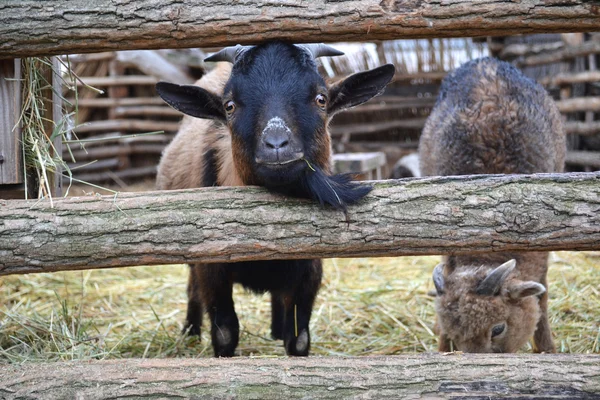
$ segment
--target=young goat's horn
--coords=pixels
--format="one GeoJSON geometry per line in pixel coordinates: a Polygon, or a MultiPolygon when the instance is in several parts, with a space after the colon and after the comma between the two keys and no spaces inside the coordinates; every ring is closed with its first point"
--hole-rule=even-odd
{"type": "Polygon", "coordinates": [[[295,45],[304,49],[314,58],[325,56],[337,56],[344,55],[344,53],[330,46],[321,43],[317,44],[309,44],[295,45]]]}
{"type": "Polygon", "coordinates": [[[492,296],[498,294],[502,285],[509,275],[514,269],[516,265],[516,260],[511,259],[498,267],[491,271],[487,276],[478,286],[476,290],[476,294],[483,295],[492,296]]]}
{"type": "Polygon", "coordinates": [[[444,279],[445,281],[444,274],[445,263],[440,263],[434,268],[433,275],[433,279],[437,294],[437,295],[441,295],[444,294],[444,279]]]}
{"type": "Polygon", "coordinates": [[[243,46],[239,45],[227,47],[204,59],[205,62],[209,61],[212,62],[223,61],[227,62],[234,63],[239,56],[253,46],[243,46]]]}

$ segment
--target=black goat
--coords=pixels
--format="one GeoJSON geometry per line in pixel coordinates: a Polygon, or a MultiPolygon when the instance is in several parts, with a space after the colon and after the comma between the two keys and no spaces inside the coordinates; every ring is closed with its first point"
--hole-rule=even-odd
{"type": "MultiPolygon", "coordinates": [[[[253,47],[238,46],[224,49],[207,59],[211,61],[227,61],[233,64],[220,64],[193,86],[181,86],[162,82],[156,85],[162,98],[174,108],[199,119],[185,117],[179,132],[164,153],[158,170],[157,185],[159,189],[175,189],[208,186],[259,185],[284,194],[309,198],[345,211],[347,206],[360,200],[371,190],[370,186],[354,183],[345,175],[331,175],[331,142],[327,127],[331,117],[337,112],[362,103],[381,93],[394,74],[394,66],[388,65],[353,75],[329,87],[318,73],[314,59],[320,56],[342,55],[339,51],[324,45],[295,45],[279,42],[272,42],[253,47]]],[[[232,356],[239,341],[239,326],[232,297],[232,285],[237,282],[256,292],[272,292],[272,336],[283,340],[287,355],[308,355],[310,346],[309,322],[314,301],[321,282],[322,268],[320,260],[281,260],[209,265],[199,264],[191,266],[188,294],[187,328],[191,334],[199,334],[204,310],[208,311],[212,323],[211,334],[215,356],[232,356]]]]}

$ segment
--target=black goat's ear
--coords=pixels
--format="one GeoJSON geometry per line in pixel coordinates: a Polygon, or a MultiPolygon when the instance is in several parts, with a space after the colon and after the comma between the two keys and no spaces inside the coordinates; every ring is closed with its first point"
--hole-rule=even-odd
{"type": "Polygon", "coordinates": [[[165,82],[157,82],[156,89],[161,98],[168,104],[175,109],[185,114],[199,118],[218,120],[224,122],[226,121],[226,115],[220,97],[200,87],[192,85],[181,85],[165,82]]]}
{"type": "Polygon", "coordinates": [[[391,64],[387,64],[374,69],[354,74],[335,84],[329,90],[329,99],[328,114],[332,115],[338,112],[351,107],[359,105],[382,93],[387,85],[393,77],[395,72],[395,67],[391,64]]]}

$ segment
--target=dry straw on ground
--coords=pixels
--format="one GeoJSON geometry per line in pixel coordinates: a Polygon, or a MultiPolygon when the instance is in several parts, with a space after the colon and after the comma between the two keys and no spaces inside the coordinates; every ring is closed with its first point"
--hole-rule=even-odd
{"type": "MultiPolygon", "coordinates": [[[[185,313],[187,266],[174,265],[28,275],[3,277],[0,281],[0,362],[141,357],[208,357],[212,355],[209,335],[203,333],[201,342],[195,338],[183,338],[180,334],[185,313]]],[[[325,261],[325,278],[311,319],[312,353],[322,355],[365,355],[436,351],[436,339],[432,331],[434,318],[433,299],[426,294],[432,289],[431,272],[440,257],[405,257],[401,258],[334,259],[325,261]]],[[[550,316],[559,352],[599,353],[600,253],[556,252],[551,255],[550,288],[550,316]]],[[[239,355],[270,356],[284,354],[281,342],[270,339],[269,325],[269,295],[256,296],[237,287],[234,294],[242,332],[238,351],[239,355]]]]}

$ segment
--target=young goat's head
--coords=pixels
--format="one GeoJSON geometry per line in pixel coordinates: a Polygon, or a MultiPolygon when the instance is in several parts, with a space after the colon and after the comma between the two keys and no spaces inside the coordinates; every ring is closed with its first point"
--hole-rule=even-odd
{"type": "Polygon", "coordinates": [[[331,143],[327,128],[330,118],[339,111],[363,103],[382,92],[394,75],[394,65],[385,65],[375,69],[355,74],[329,87],[317,71],[315,57],[344,54],[326,45],[295,45],[279,42],[271,42],[256,46],[239,46],[226,48],[206,59],[210,61],[228,61],[233,63],[232,72],[223,93],[215,94],[197,86],[187,85],[182,86],[164,82],[157,83],[158,94],[170,105],[183,113],[200,118],[208,118],[227,125],[231,133],[233,156],[237,172],[244,183],[265,186],[285,193],[313,198],[322,204],[327,203],[342,209],[364,197],[370,190],[369,186],[352,183],[346,175],[330,175],[331,143]]]}
{"type": "Polygon", "coordinates": [[[440,332],[453,342],[455,350],[480,353],[485,352],[515,352],[525,344],[533,334],[540,316],[538,296],[544,293],[546,289],[542,284],[534,281],[523,281],[518,279],[518,272],[514,270],[517,262],[513,259],[499,266],[483,266],[476,268],[470,265],[451,267],[442,263],[434,268],[433,278],[437,293],[436,300],[436,308],[440,332]]]}

